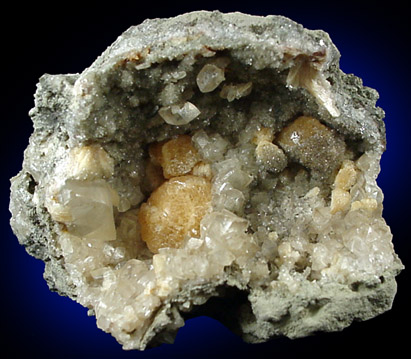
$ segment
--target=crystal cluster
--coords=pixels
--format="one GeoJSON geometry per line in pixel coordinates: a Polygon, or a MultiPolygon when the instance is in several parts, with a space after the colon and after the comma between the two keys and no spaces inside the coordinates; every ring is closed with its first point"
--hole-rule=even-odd
{"type": "Polygon", "coordinates": [[[338,70],[339,53],[324,32],[306,30],[287,18],[271,16],[265,18],[215,12],[196,12],[169,19],[149,20],[127,31],[80,75],[45,75],[40,79],[31,116],[35,126],[20,174],[13,178],[10,207],[12,228],[29,253],[46,262],[45,277],[51,288],[76,300],[96,316],[98,327],[114,336],[127,349],[144,349],[148,346],[170,341],[191,311],[209,314],[213,296],[229,302],[229,311],[218,318],[250,342],[261,342],[282,334],[295,339],[320,331],[339,331],[355,320],[366,320],[390,309],[396,290],[395,277],[403,267],[393,249],[391,232],[382,216],[383,195],[376,182],[381,154],[386,149],[382,110],[376,107],[377,92],[362,85],[359,79],[338,70]]]}

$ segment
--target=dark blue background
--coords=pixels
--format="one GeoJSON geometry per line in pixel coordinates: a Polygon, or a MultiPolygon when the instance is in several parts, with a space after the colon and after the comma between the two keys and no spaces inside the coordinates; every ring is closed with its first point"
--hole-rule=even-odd
{"type": "Polygon", "coordinates": [[[386,112],[386,121],[388,145],[382,160],[382,172],[378,180],[385,194],[384,215],[394,234],[394,245],[405,265],[410,264],[409,220],[411,199],[409,186],[410,178],[410,133],[411,129],[409,87],[410,81],[409,48],[410,24],[404,2],[372,2],[370,7],[357,2],[353,4],[346,2],[340,5],[324,2],[249,1],[248,5],[240,3],[210,2],[171,2],[164,4],[152,1],[149,8],[142,1],[105,3],[101,2],[92,5],[57,2],[49,6],[29,6],[22,3],[9,4],[1,13],[2,104],[1,121],[1,227],[3,235],[1,250],[1,297],[2,305],[0,321],[2,329],[0,351],[1,358],[166,358],[273,357],[278,356],[297,357],[332,356],[336,354],[377,356],[387,349],[391,350],[392,357],[403,352],[410,328],[400,326],[410,320],[409,274],[407,269],[398,277],[399,289],[392,310],[370,321],[355,324],[340,333],[323,334],[292,341],[284,338],[258,345],[245,344],[216,321],[203,317],[187,321],[185,327],[180,330],[174,345],[166,345],[143,352],[123,351],[111,336],[97,329],[94,318],[87,317],[86,310],[74,302],[49,291],[42,277],[43,264],[25,253],[10,230],[8,209],[9,179],[21,169],[22,156],[32,129],[31,122],[27,114],[33,103],[33,95],[38,78],[44,73],[71,73],[80,72],[111,44],[121,32],[147,18],[172,16],[193,10],[240,11],[257,15],[279,14],[287,16],[311,29],[322,29],[328,32],[342,54],[341,68],[362,78],[365,84],[378,90],[381,98],[378,103],[386,112]]]}

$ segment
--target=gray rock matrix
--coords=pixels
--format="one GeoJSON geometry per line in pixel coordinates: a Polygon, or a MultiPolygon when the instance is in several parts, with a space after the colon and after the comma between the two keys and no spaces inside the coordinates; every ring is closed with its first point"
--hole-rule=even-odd
{"type": "MultiPolygon", "coordinates": [[[[97,315],[98,326],[114,335],[126,349],[144,349],[148,346],[171,341],[184,319],[204,314],[214,316],[248,342],[257,343],[282,335],[292,338],[303,337],[321,331],[339,331],[356,321],[370,319],[390,309],[396,292],[395,277],[403,267],[392,248],[389,230],[382,221],[382,195],[375,183],[379,159],[385,148],[384,111],[376,106],[377,91],[363,86],[360,78],[345,74],[339,68],[339,53],[325,32],[306,30],[300,25],[282,16],[257,17],[243,14],[200,11],[172,18],[148,20],[127,30],[89,67],[80,74],[54,75],[45,74],[40,78],[35,96],[35,106],[30,112],[34,127],[20,173],[12,179],[10,206],[12,228],[19,241],[31,255],[45,262],[45,277],[50,289],[88,306],[90,315],[97,315]],[[97,266],[81,273],[79,263],[85,259],[67,250],[67,227],[50,209],[50,188],[68,179],[67,170],[61,163],[66,163],[70,149],[98,144],[113,161],[113,172],[102,177],[119,196],[114,213],[117,228],[122,214],[137,209],[146,194],[140,188],[145,150],[149,143],[204,129],[221,135],[231,143],[239,143],[239,133],[246,133],[251,118],[277,132],[300,115],[316,118],[343,139],[351,155],[338,160],[350,159],[364,174],[363,192],[375,194],[356,198],[352,191],[351,197],[359,203],[332,215],[336,230],[350,221],[352,211],[372,213],[363,215],[381,228],[382,247],[378,247],[380,238],[374,239],[383,259],[375,255],[376,267],[369,253],[350,252],[345,258],[355,258],[345,264],[318,264],[322,257],[313,264],[319,250],[315,239],[300,250],[291,238],[295,211],[278,216],[274,247],[268,251],[267,231],[255,229],[257,248],[255,254],[268,269],[256,277],[245,277],[245,265],[234,259],[217,274],[203,273],[202,280],[182,279],[175,288],[157,296],[147,319],[141,319],[141,327],[125,328],[120,320],[118,324],[93,302],[108,297],[89,288],[98,286],[97,266]],[[252,92],[243,98],[228,99],[197,91],[194,77],[203,66],[219,56],[229,58],[231,69],[225,73],[226,81],[252,83],[252,92]],[[198,108],[195,119],[181,125],[166,124],[157,114],[159,109],[188,100],[198,108]],[[291,252],[284,243],[298,253],[306,253],[290,264],[291,252]],[[365,258],[372,264],[356,265],[365,258]],[[367,161],[358,159],[367,153],[367,161]]],[[[323,207],[328,209],[333,181],[318,175],[328,169],[312,165],[310,180],[302,180],[303,193],[296,201],[312,197],[312,187],[319,188],[323,207]]],[[[114,272],[133,259],[147,263],[149,273],[153,255],[145,248],[136,254],[124,244],[126,253],[121,261],[105,262],[101,266],[114,272]]],[[[254,224],[248,204],[266,187],[256,179],[245,196],[245,210],[236,214],[254,224]]],[[[279,179],[285,189],[280,193],[295,193],[296,183],[279,179]]],[[[348,251],[347,239],[343,239],[341,247],[320,247],[332,251],[348,251]]],[[[297,161],[294,154],[280,144],[290,163],[297,161]]],[[[298,209],[304,218],[311,218],[309,209],[298,209]]],[[[160,278],[152,279],[154,293],[158,289],[160,278]]],[[[278,173],[268,171],[267,178],[277,179],[278,173]]],[[[88,176],[75,181],[90,181],[88,176]]],[[[250,273],[261,273],[256,269],[250,269],[250,273]]],[[[308,228],[308,219],[301,226],[308,228]]],[[[254,226],[264,227],[265,222],[254,226]]]]}

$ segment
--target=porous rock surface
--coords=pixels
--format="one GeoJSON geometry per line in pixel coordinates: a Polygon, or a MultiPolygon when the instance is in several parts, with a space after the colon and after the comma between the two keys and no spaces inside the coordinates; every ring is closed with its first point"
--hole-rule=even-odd
{"type": "Polygon", "coordinates": [[[27,252],[46,263],[44,276],[50,288],[89,308],[99,328],[112,334],[126,349],[141,349],[171,340],[187,318],[205,314],[218,319],[249,342],[262,342],[276,336],[301,337],[320,331],[339,331],[355,320],[367,320],[391,308],[396,289],[395,277],[403,267],[392,247],[390,230],[382,217],[382,193],[376,183],[380,158],[385,148],[384,112],[375,105],[378,95],[375,90],[362,86],[361,80],[338,70],[339,53],[325,32],[305,30],[301,25],[281,16],[256,17],[237,13],[195,12],[168,19],[148,20],[126,31],[82,74],[41,76],[35,97],[35,106],[30,113],[34,127],[21,172],[12,179],[10,210],[12,228],[27,252]]]}

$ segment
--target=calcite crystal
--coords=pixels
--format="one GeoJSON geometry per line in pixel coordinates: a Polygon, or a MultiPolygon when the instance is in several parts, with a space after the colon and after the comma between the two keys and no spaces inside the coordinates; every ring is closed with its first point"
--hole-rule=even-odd
{"type": "Polygon", "coordinates": [[[264,342],[276,336],[301,337],[320,331],[339,331],[355,320],[367,320],[391,308],[396,289],[395,277],[403,267],[393,249],[391,231],[382,217],[383,195],[376,182],[380,158],[385,148],[384,112],[376,106],[377,92],[362,85],[361,80],[338,69],[339,53],[325,32],[306,30],[301,25],[281,16],[256,17],[237,13],[195,12],[168,19],[149,20],[124,32],[83,74],[42,75],[35,96],[35,106],[30,113],[34,127],[21,172],[12,179],[10,210],[12,229],[30,254],[45,261],[45,278],[51,288],[87,307],[101,329],[111,334],[127,349],[139,349],[171,341],[187,317],[213,315],[249,342],[264,342]],[[217,310],[225,300],[227,310],[217,310]]]}

